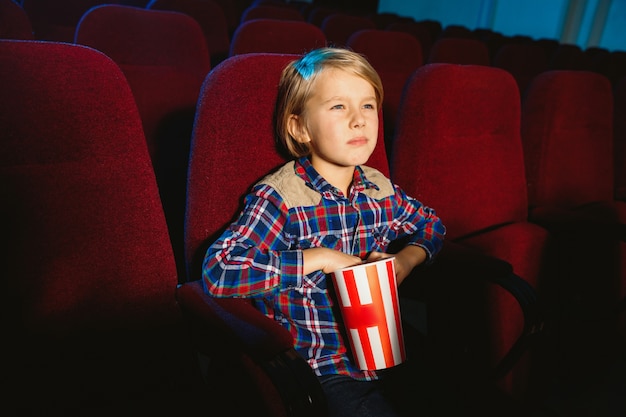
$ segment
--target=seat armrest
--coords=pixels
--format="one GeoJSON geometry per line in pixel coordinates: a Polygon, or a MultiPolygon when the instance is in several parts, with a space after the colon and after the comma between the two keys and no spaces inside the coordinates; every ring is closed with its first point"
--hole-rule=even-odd
{"type": "Polygon", "coordinates": [[[266,373],[281,398],[288,417],[324,417],[328,413],[326,399],[319,381],[305,359],[296,352],[293,346],[293,339],[289,331],[273,320],[267,317],[258,310],[246,298],[220,298],[212,297],[205,293],[200,280],[179,285],[176,291],[176,297],[182,311],[191,324],[191,335],[196,349],[209,356],[215,351],[215,345],[219,344],[221,350],[233,348],[242,350],[266,373]]]}
{"type": "Polygon", "coordinates": [[[225,344],[233,344],[257,360],[267,360],[282,352],[293,348],[293,339],[289,331],[273,320],[267,317],[254,307],[247,298],[222,298],[212,297],[205,293],[201,281],[194,281],[178,285],[176,292],[176,298],[182,311],[191,323],[194,343],[198,349],[207,353],[211,351],[217,337],[222,337],[225,344]]]}
{"type": "Polygon", "coordinates": [[[486,282],[500,286],[514,297],[519,305],[524,317],[524,330],[510,350],[490,372],[496,379],[506,375],[528,347],[530,342],[543,330],[544,324],[543,310],[535,289],[523,279],[514,274],[512,266],[508,262],[481,253],[475,250],[454,242],[447,241],[437,258],[431,265],[420,266],[413,272],[415,276],[407,279],[402,283],[401,290],[405,294],[422,294],[426,299],[433,297],[439,303],[446,301],[445,292],[457,284],[470,285],[472,281],[479,285],[486,282]]]}

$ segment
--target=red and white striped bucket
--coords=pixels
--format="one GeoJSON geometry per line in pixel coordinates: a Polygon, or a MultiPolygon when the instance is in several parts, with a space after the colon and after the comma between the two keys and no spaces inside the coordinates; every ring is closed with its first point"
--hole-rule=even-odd
{"type": "Polygon", "coordinates": [[[401,322],[398,294],[393,257],[368,262],[336,271],[332,273],[332,277],[351,349],[360,370],[374,370],[392,367],[402,363],[405,359],[405,350],[401,322]]]}

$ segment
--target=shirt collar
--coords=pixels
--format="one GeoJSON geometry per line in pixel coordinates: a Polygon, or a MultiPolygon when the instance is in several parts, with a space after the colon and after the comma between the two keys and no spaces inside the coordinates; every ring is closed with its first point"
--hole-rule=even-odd
{"type": "MultiPolygon", "coordinates": [[[[326,197],[330,194],[334,196],[340,196],[344,195],[340,191],[325,180],[315,169],[312,165],[308,157],[304,156],[295,161],[295,171],[297,175],[301,177],[310,188],[318,192],[326,197]]],[[[378,190],[379,188],[376,184],[368,180],[360,166],[356,166],[353,174],[352,191],[354,193],[363,192],[364,190],[372,188],[378,190]]]]}

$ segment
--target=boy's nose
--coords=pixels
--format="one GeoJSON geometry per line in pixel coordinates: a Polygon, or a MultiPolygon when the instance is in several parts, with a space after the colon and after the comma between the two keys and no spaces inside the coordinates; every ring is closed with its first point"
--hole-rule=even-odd
{"type": "Polygon", "coordinates": [[[353,117],[352,126],[356,128],[365,126],[365,118],[361,112],[359,111],[355,111],[353,115],[353,117]]]}

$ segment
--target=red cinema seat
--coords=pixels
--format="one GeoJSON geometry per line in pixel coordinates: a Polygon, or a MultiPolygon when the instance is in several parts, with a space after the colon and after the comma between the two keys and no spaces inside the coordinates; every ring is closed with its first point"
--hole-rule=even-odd
{"type": "Polygon", "coordinates": [[[11,39],[34,40],[34,35],[32,25],[29,17],[20,4],[13,0],[0,0],[0,39],[11,39]]]}
{"type": "Polygon", "coordinates": [[[522,135],[525,153],[531,220],[551,230],[553,236],[550,255],[551,280],[545,283],[545,292],[554,308],[554,319],[559,324],[558,333],[554,335],[559,348],[555,353],[553,364],[564,378],[584,379],[597,365],[615,356],[615,339],[619,314],[624,314],[624,301],[626,297],[626,243],[624,229],[626,221],[626,203],[615,200],[613,119],[614,101],[612,88],[608,78],[595,72],[571,70],[552,70],[538,75],[529,86],[523,105],[522,120],[522,135]],[[588,329],[581,333],[580,328],[588,329]]]}
{"type": "Polygon", "coordinates": [[[135,101],[121,70],[110,58],[92,48],[57,42],[0,41],[0,189],[5,200],[0,209],[5,248],[0,256],[4,270],[3,287],[7,297],[3,307],[3,323],[7,360],[2,373],[9,383],[5,387],[3,406],[7,415],[137,415],[188,414],[202,406],[210,392],[201,388],[189,339],[175,296],[177,270],[158,190],[135,101]]]}
{"type": "Polygon", "coordinates": [[[427,63],[446,63],[470,65],[482,65],[487,66],[491,65],[491,61],[488,48],[484,42],[477,39],[469,38],[441,37],[432,43],[429,55],[427,59],[427,63]]]}
{"type": "MultiPolygon", "coordinates": [[[[542,267],[548,232],[527,220],[528,205],[522,146],[520,135],[520,99],[515,79],[504,70],[480,65],[443,64],[425,65],[417,69],[407,84],[398,116],[391,160],[392,179],[413,196],[435,208],[447,227],[447,240],[485,255],[506,261],[510,264],[522,287],[529,286],[535,293],[542,278],[542,267]]],[[[467,284],[447,285],[449,300],[456,299],[467,309],[467,315],[447,317],[453,328],[460,327],[459,334],[469,331],[472,325],[464,322],[477,303],[484,307],[486,342],[474,351],[488,368],[503,360],[516,345],[534,331],[524,310],[524,303],[513,296],[514,290],[498,285],[488,285],[476,298],[457,292],[467,284]]],[[[517,401],[527,400],[531,388],[532,350],[517,357],[497,379],[489,379],[505,397],[517,401]]],[[[473,332],[466,340],[474,340],[473,332]]],[[[478,369],[476,376],[486,371],[478,369]]]]}
{"type": "Polygon", "coordinates": [[[326,46],[326,37],[320,28],[304,21],[287,20],[265,19],[255,19],[241,23],[233,35],[230,51],[230,56],[255,52],[297,54],[302,54],[316,48],[326,46]]]}
{"type": "Polygon", "coordinates": [[[227,16],[223,8],[217,1],[207,0],[151,0],[146,6],[147,9],[158,10],[167,10],[176,11],[187,14],[194,18],[199,24],[203,31],[211,58],[211,67],[216,66],[220,62],[227,57],[230,46],[230,31],[227,16]]]}
{"type": "Polygon", "coordinates": [[[304,21],[305,19],[298,9],[287,5],[259,4],[252,4],[242,12],[240,24],[247,21],[255,19],[268,19],[287,20],[304,21]]]}
{"type": "Polygon", "coordinates": [[[325,18],[321,24],[321,28],[325,35],[329,45],[340,47],[345,47],[350,36],[359,30],[370,29],[376,29],[376,25],[372,20],[362,16],[358,16],[341,13],[334,13],[325,18]]]}
{"type": "Polygon", "coordinates": [[[385,28],[386,30],[404,32],[411,34],[419,40],[422,48],[422,53],[423,57],[429,57],[430,48],[433,42],[431,31],[424,22],[410,21],[404,20],[402,21],[394,22],[385,28]]]}
{"type": "Polygon", "coordinates": [[[118,3],[117,1],[95,0],[58,0],[54,1],[44,0],[22,0],[22,6],[27,13],[29,17],[33,27],[35,39],[39,40],[73,42],[76,27],[82,15],[91,8],[104,3],[118,3]]]}
{"type": "Polygon", "coordinates": [[[620,201],[626,202],[626,75],[618,81],[613,90],[614,96],[614,147],[615,169],[615,198],[620,201]]]}
{"type": "Polygon", "coordinates": [[[507,43],[500,47],[493,58],[492,66],[504,69],[510,72],[517,82],[520,92],[520,96],[523,97],[527,87],[534,77],[548,69],[548,59],[544,48],[532,42],[524,42],[520,43],[507,43]]]}
{"type": "Polygon", "coordinates": [[[181,275],[184,270],[182,259],[182,242],[186,181],[189,147],[196,106],[201,86],[211,67],[209,54],[200,25],[190,16],[179,12],[155,10],[110,4],[92,8],[82,18],[77,28],[75,42],[101,51],[114,60],[122,70],[131,88],[138,107],[157,179],[181,275]]]}

